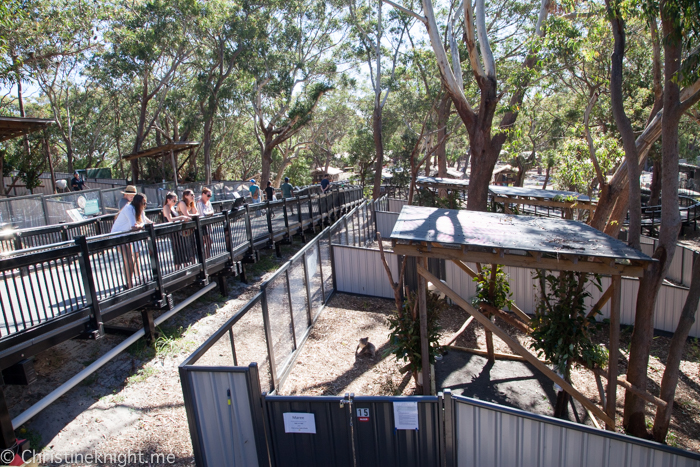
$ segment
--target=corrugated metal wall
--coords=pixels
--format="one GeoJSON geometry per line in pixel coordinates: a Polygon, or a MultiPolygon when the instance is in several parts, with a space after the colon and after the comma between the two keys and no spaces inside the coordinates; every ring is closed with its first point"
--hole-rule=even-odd
{"type": "MultiPolygon", "coordinates": [[[[667,274],[667,278],[672,281],[676,282],[685,286],[690,286],[692,274],[692,265],[697,253],[694,251],[681,245],[677,245],[676,250],[671,265],[667,274]]],[[[651,237],[641,236],[641,251],[648,255],[652,256],[658,240],[651,237]]]]}
{"type": "Polygon", "coordinates": [[[379,211],[375,213],[376,217],[376,223],[377,232],[381,233],[382,237],[388,239],[392,232],[399,215],[399,213],[393,212],[385,212],[379,211]]]}
{"type": "MultiPolygon", "coordinates": [[[[533,466],[540,467],[625,467],[651,466],[700,467],[700,456],[628,436],[598,430],[575,424],[457,396],[452,396],[455,432],[453,452],[457,455],[455,465],[459,467],[533,466]]],[[[448,396],[445,401],[447,411],[450,404],[448,396]]]]}
{"type": "MultiPolygon", "coordinates": [[[[348,246],[333,245],[334,265],[336,281],[336,291],[386,298],[394,298],[393,291],[390,285],[384,268],[381,262],[379,251],[348,246]]],[[[387,252],[386,255],[394,280],[398,280],[397,255],[387,252]]]]}
{"type": "Polygon", "coordinates": [[[388,201],[388,208],[390,212],[399,213],[401,210],[403,206],[407,204],[407,200],[399,199],[395,199],[389,198],[388,201]]]}
{"type": "Polygon", "coordinates": [[[197,369],[190,368],[185,372],[190,396],[185,396],[188,406],[188,418],[194,418],[199,442],[197,459],[199,467],[250,466],[259,466],[255,435],[255,431],[246,372],[212,371],[205,368],[197,369]]]}
{"type": "MultiPolygon", "coordinates": [[[[388,298],[393,298],[393,294],[380,258],[379,251],[358,248],[334,246],[334,256],[342,263],[336,263],[337,291],[388,298]]],[[[654,323],[655,329],[674,333],[688,292],[685,288],[664,284],[660,289],[655,308],[654,323]]],[[[531,269],[506,267],[505,270],[510,277],[510,284],[514,302],[525,312],[531,314],[535,311],[537,297],[531,269]]],[[[476,294],[475,283],[453,263],[449,261],[445,265],[445,283],[468,302],[476,294]]],[[[633,325],[639,281],[633,278],[623,278],[621,297],[621,324],[633,325]]],[[[602,293],[589,282],[588,289],[592,295],[587,301],[589,309],[596,303],[610,284],[610,277],[602,277],[602,293]]],[[[397,255],[387,252],[386,257],[396,281],[398,273],[397,255]]],[[[690,336],[700,337],[700,320],[697,320],[690,331],[690,336]]],[[[600,319],[609,317],[609,302],[603,307],[600,319]]],[[[475,271],[475,264],[468,264],[475,271]]]]}

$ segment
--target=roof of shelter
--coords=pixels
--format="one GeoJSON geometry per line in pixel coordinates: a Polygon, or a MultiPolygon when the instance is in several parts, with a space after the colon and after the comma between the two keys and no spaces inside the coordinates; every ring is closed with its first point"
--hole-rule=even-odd
{"type": "Polygon", "coordinates": [[[575,221],[562,219],[461,210],[453,210],[414,206],[404,206],[390,236],[392,240],[419,242],[427,242],[443,246],[479,248],[492,252],[496,249],[511,254],[519,252],[531,252],[544,254],[561,255],[647,262],[653,261],[650,257],[605,234],[585,224],[575,221]]]}
{"type": "Polygon", "coordinates": [[[416,178],[416,184],[419,186],[432,186],[445,188],[449,188],[459,190],[467,190],[469,185],[469,180],[457,179],[421,176],[416,178]]]}
{"type": "Polygon", "coordinates": [[[51,119],[28,118],[24,117],[0,117],[0,141],[3,141],[18,137],[29,133],[41,130],[51,124],[55,123],[55,120],[51,119]]]}
{"type": "Polygon", "coordinates": [[[563,197],[561,198],[573,197],[579,201],[589,202],[592,200],[588,196],[575,192],[567,191],[547,190],[525,187],[514,187],[490,185],[489,187],[489,191],[497,196],[520,197],[525,197],[546,199],[550,200],[558,196],[563,197]]]}
{"type": "Polygon", "coordinates": [[[196,147],[201,144],[198,142],[175,142],[143,150],[138,152],[123,156],[121,160],[132,160],[144,157],[160,157],[169,155],[171,151],[176,153],[196,147]]]}

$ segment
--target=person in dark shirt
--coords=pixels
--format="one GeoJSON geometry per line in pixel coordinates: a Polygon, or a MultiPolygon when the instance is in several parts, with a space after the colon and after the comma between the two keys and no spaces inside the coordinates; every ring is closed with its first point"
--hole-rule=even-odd
{"type": "Polygon", "coordinates": [[[322,179],[321,184],[322,192],[325,193],[329,190],[330,186],[330,181],[328,180],[329,174],[324,174],[324,178],[322,179]]]}
{"type": "Polygon", "coordinates": [[[265,188],[266,198],[267,196],[267,201],[274,201],[274,196],[275,190],[272,186],[270,181],[267,182],[267,187],[265,188]]]}
{"type": "Polygon", "coordinates": [[[73,191],[78,191],[82,190],[87,189],[85,182],[81,179],[80,174],[76,171],[75,170],[74,175],[74,176],[71,180],[71,187],[73,191]]]}

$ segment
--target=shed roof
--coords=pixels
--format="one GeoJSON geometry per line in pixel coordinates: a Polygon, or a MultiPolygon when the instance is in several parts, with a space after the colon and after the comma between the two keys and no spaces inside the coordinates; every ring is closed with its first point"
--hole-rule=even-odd
{"type": "Polygon", "coordinates": [[[445,246],[465,246],[482,248],[491,251],[495,249],[514,252],[519,251],[558,255],[573,255],[579,257],[603,258],[646,262],[653,261],[650,257],[603,233],[585,224],[572,220],[461,210],[453,210],[414,206],[404,206],[395,225],[390,238],[393,240],[436,243],[445,246]]]}
{"type": "Polygon", "coordinates": [[[0,141],[4,141],[24,135],[33,132],[41,130],[51,124],[55,123],[55,120],[51,119],[28,118],[24,117],[0,117],[0,141]]]}
{"type": "Polygon", "coordinates": [[[168,155],[172,152],[176,153],[196,147],[201,144],[198,142],[175,142],[143,150],[138,152],[123,156],[121,160],[132,160],[144,157],[160,157],[168,155]]]}
{"type": "Polygon", "coordinates": [[[490,185],[489,187],[489,191],[497,196],[520,197],[524,197],[546,199],[550,200],[558,196],[565,198],[569,197],[573,197],[579,201],[589,202],[591,201],[590,197],[576,192],[552,190],[547,190],[525,187],[513,187],[490,185]]]}
{"type": "Polygon", "coordinates": [[[416,184],[419,186],[436,187],[452,189],[459,190],[467,190],[469,185],[469,180],[444,178],[434,177],[420,176],[416,178],[416,184]]]}

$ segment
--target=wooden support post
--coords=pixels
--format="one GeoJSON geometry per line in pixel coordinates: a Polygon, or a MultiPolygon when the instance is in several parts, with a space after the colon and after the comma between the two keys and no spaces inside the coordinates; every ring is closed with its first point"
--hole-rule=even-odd
{"type": "Polygon", "coordinates": [[[142,320],[146,341],[149,346],[154,344],[157,337],[157,333],[156,333],[152,309],[147,308],[141,310],[142,320]]]}
{"type": "Polygon", "coordinates": [[[522,345],[493,323],[489,319],[456,293],[430,273],[427,269],[419,264],[417,270],[420,276],[433,283],[435,287],[449,297],[452,301],[470,314],[486,328],[490,330],[506,343],[512,350],[523,357],[545,375],[580,402],[583,406],[588,408],[595,415],[607,424],[611,424],[613,422],[607,414],[582,394],[575,389],[575,388],[526,349],[522,345]]]}
{"type": "MultiPolygon", "coordinates": [[[[485,335],[487,350],[487,354],[489,362],[494,363],[495,359],[493,339],[493,332],[488,329],[485,329],[485,335]]],[[[492,300],[495,294],[496,279],[498,264],[491,264],[491,272],[489,288],[489,295],[492,300]]],[[[489,313],[489,320],[493,321],[493,315],[489,313]]]]}
{"type": "MultiPolygon", "coordinates": [[[[427,324],[427,299],[426,295],[427,289],[427,284],[424,276],[418,275],[418,308],[420,324],[421,361],[423,394],[430,395],[430,387],[431,389],[430,376],[429,347],[427,324]]],[[[417,269],[423,268],[427,270],[427,257],[417,258],[417,269]]]]}
{"type": "Polygon", "coordinates": [[[621,275],[613,275],[611,285],[612,291],[610,311],[609,366],[608,370],[610,377],[608,380],[606,411],[611,421],[606,422],[606,428],[611,431],[615,431],[616,401],[617,380],[618,366],[618,357],[620,334],[620,312],[621,290],[621,275]]]}

